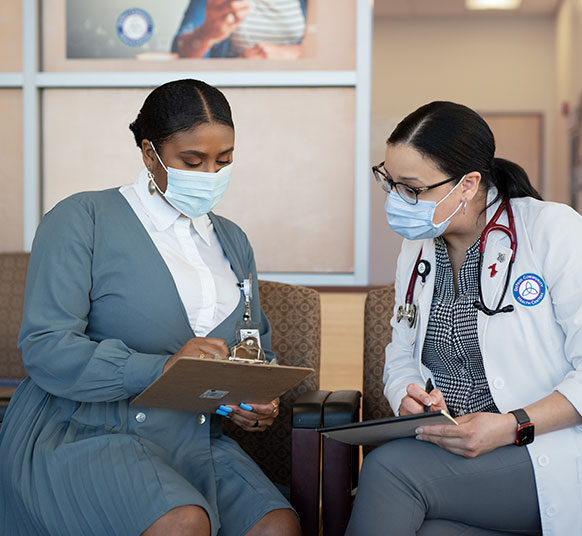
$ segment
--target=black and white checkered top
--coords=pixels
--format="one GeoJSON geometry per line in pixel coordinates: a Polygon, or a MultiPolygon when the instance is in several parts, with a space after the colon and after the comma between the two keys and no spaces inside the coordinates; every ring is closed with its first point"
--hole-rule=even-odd
{"type": "Polygon", "coordinates": [[[441,236],[435,240],[436,266],[434,292],[422,355],[422,363],[429,368],[434,375],[436,387],[442,391],[447,407],[452,414],[457,415],[484,411],[499,413],[490,391],[486,377],[478,339],[477,318],[478,311],[472,304],[478,297],[479,257],[479,238],[467,250],[466,257],[459,274],[458,293],[456,298],[453,277],[453,273],[445,241],[441,236]]]}

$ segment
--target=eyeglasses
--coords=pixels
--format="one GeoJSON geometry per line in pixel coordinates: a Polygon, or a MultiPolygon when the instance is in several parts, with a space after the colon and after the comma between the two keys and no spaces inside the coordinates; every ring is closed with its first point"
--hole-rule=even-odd
{"type": "Polygon", "coordinates": [[[418,195],[422,193],[455,180],[455,178],[450,178],[435,184],[428,186],[418,187],[414,187],[404,183],[394,181],[388,174],[384,167],[384,162],[372,167],[372,170],[375,178],[385,192],[390,193],[393,189],[406,202],[412,205],[418,204],[418,195]]]}

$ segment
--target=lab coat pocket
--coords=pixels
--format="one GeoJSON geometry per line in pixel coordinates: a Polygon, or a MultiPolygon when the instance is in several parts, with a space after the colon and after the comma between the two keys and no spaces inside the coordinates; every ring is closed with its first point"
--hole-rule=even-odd
{"type": "Polygon", "coordinates": [[[392,333],[391,336],[392,342],[403,349],[412,347],[416,339],[418,324],[418,316],[412,327],[410,325],[406,317],[402,317],[398,322],[398,317],[395,312],[391,320],[392,333]]]}
{"type": "Polygon", "coordinates": [[[410,328],[407,327],[408,331],[408,335],[407,342],[410,354],[411,359],[415,362],[417,362],[419,358],[419,354],[417,346],[418,336],[419,335],[418,331],[420,328],[420,317],[418,309],[417,314],[414,325],[410,328]]]}
{"type": "Polygon", "coordinates": [[[417,337],[417,332],[419,324],[419,319],[417,313],[414,324],[410,326],[408,321],[406,318],[402,318],[399,325],[398,335],[406,346],[410,348],[414,347],[417,337]]]}
{"type": "Polygon", "coordinates": [[[411,346],[415,346],[414,345],[418,339],[418,331],[421,325],[421,317],[420,308],[417,306],[415,318],[413,326],[409,329],[410,343],[411,346]]]}

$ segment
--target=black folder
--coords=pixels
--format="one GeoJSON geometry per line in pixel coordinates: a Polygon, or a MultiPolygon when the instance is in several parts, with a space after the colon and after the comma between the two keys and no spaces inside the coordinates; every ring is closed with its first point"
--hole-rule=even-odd
{"type": "Polygon", "coordinates": [[[406,437],[412,437],[416,435],[415,431],[419,426],[443,424],[458,424],[446,411],[436,411],[419,414],[411,415],[354,423],[332,427],[326,427],[318,429],[321,434],[347,444],[376,446],[391,440],[406,437]]]}

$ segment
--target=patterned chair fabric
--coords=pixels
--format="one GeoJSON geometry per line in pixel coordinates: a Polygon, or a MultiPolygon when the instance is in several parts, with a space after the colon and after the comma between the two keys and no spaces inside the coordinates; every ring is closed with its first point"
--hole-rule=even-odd
{"type": "Polygon", "coordinates": [[[315,371],[293,389],[281,397],[280,413],[274,424],[267,431],[254,433],[244,431],[229,421],[223,418],[223,429],[225,433],[236,440],[258,464],[268,477],[275,483],[290,488],[291,472],[291,450],[292,406],[298,396],[308,391],[317,390],[319,385],[321,335],[321,309],[319,293],[313,289],[275,282],[259,281],[259,288],[261,303],[272,327],[272,348],[281,365],[312,367],[315,371]]]}
{"type": "Polygon", "coordinates": [[[363,396],[362,417],[363,421],[385,418],[394,416],[393,412],[388,403],[383,393],[383,375],[385,359],[385,347],[392,339],[392,329],[390,323],[394,308],[394,285],[370,291],[366,296],[364,315],[364,333],[363,396]]]}
{"type": "Polygon", "coordinates": [[[17,346],[17,342],[22,316],[26,275],[29,253],[1,253],[0,258],[0,379],[23,379],[26,375],[17,346]]]}

